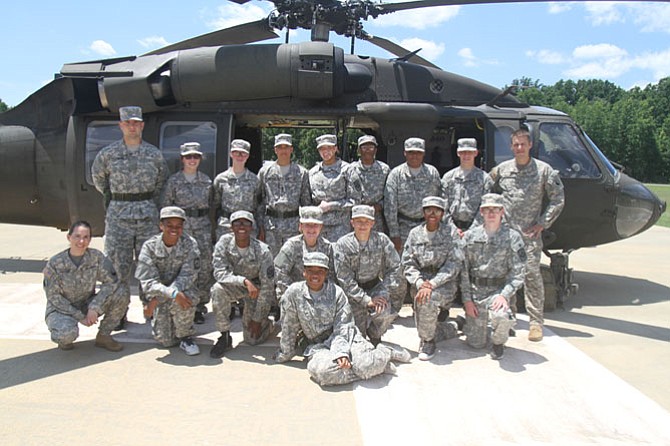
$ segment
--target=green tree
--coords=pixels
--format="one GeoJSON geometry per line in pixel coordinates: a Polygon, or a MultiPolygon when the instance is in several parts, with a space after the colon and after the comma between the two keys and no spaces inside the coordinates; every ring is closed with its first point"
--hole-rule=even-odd
{"type": "Polygon", "coordinates": [[[7,111],[9,107],[8,108],[7,104],[2,101],[2,99],[0,99],[0,113],[7,111]]]}

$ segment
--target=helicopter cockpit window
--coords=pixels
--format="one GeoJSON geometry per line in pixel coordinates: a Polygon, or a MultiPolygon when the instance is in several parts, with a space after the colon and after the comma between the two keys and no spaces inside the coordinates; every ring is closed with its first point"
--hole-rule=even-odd
{"type": "Polygon", "coordinates": [[[494,140],[495,160],[496,165],[513,158],[513,154],[511,148],[511,135],[516,129],[506,125],[501,125],[499,124],[495,126],[494,140]]]}
{"type": "Polygon", "coordinates": [[[180,160],[180,146],[187,142],[197,142],[201,144],[201,150],[203,153],[203,158],[199,170],[214,178],[216,165],[215,160],[217,132],[217,127],[214,122],[206,121],[167,121],[162,124],[160,130],[159,148],[165,158],[172,173],[181,169],[180,160]]]}
{"type": "Polygon", "coordinates": [[[87,128],[86,141],[85,168],[86,180],[88,184],[92,185],[91,168],[93,162],[97,154],[101,149],[115,141],[120,140],[123,136],[117,121],[92,121],[87,128]]]}
{"type": "Polygon", "coordinates": [[[562,178],[598,178],[601,174],[596,164],[574,128],[570,125],[563,123],[542,123],[540,127],[539,140],[535,143],[539,146],[534,148],[539,159],[546,162],[559,172],[562,178]]]}

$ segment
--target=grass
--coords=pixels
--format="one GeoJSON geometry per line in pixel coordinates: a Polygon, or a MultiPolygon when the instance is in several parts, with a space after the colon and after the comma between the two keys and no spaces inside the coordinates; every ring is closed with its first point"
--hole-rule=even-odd
{"type": "MultiPolygon", "coordinates": [[[[658,196],[662,200],[663,200],[670,205],[670,185],[646,184],[646,186],[658,196]]],[[[670,228],[670,210],[666,210],[665,214],[662,214],[656,225],[670,228]]]]}

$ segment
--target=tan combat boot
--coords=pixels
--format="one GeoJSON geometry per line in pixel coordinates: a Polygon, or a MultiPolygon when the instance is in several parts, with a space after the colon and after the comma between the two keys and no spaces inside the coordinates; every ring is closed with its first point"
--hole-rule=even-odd
{"type": "Polygon", "coordinates": [[[98,333],[95,340],[95,346],[106,349],[113,352],[117,352],[123,350],[123,345],[117,342],[113,339],[111,335],[106,335],[98,333]]]}
{"type": "Polygon", "coordinates": [[[542,340],[543,339],[543,335],[542,326],[540,325],[534,324],[530,326],[530,328],[528,338],[528,340],[534,342],[538,342],[542,340]]]}

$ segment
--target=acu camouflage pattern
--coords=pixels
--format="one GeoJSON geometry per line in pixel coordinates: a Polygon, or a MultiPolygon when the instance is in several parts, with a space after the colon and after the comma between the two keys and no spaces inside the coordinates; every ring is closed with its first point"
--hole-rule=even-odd
{"type": "Polygon", "coordinates": [[[351,207],[355,204],[348,194],[348,177],[347,173],[348,163],[339,159],[332,165],[327,166],[320,162],[309,170],[309,180],[313,205],[319,206],[322,201],[330,202],[332,206],[328,210],[323,212],[322,219],[323,223],[322,236],[332,242],[336,242],[339,238],[348,233],[352,229],[349,223],[351,207]]]}
{"type": "Polygon", "coordinates": [[[221,210],[221,215],[218,220],[216,231],[217,239],[225,234],[232,233],[230,215],[236,211],[243,210],[251,212],[258,226],[263,221],[260,208],[261,194],[261,187],[259,178],[253,173],[247,169],[238,177],[230,167],[229,169],[217,175],[214,181],[214,200],[215,206],[221,210]]]}
{"type": "Polygon", "coordinates": [[[281,167],[274,161],[263,166],[258,175],[261,185],[261,198],[260,219],[257,224],[264,227],[265,233],[265,241],[269,246],[273,256],[277,255],[281,247],[289,238],[298,234],[298,226],[299,220],[298,216],[287,218],[273,217],[266,215],[267,209],[282,212],[298,211],[300,206],[307,206],[312,205],[308,171],[304,167],[292,162],[286,175],[281,175],[281,167]]]}
{"type": "Polygon", "coordinates": [[[167,347],[177,345],[180,339],[186,337],[194,335],[193,321],[198,298],[197,280],[201,262],[197,241],[192,237],[184,233],[175,245],[169,251],[162,240],[162,234],[158,234],[149,239],[143,246],[139,258],[135,276],[140,282],[141,287],[148,300],[155,298],[160,302],[154,313],[152,321],[152,330],[155,340],[167,347]],[[171,296],[176,292],[182,292],[193,301],[193,306],[187,309],[181,308],[171,296]]]}
{"type": "Polygon", "coordinates": [[[516,324],[512,310],[494,311],[489,308],[496,297],[501,294],[510,304],[513,297],[523,284],[525,259],[526,255],[523,241],[520,234],[503,223],[499,229],[493,236],[488,236],[483,226],[478,226],[466,232],[463,239],[464,244],[465,268],[461,275],[460,285],[463,302],[473,301],[477,307],[479,314],[477,318],[466,317],[465,333],[467,337],[467,344],[475,348],[484,348],[487,343],[488,324],[492,327],[491,341],[498,346],[507,342],[509,330],[516,324]],[[488,283],[476,279],[489,279],[488,283]],[[496,285],[497,280],[502,283],[496,285]]]}
{"type": "Polygon", "coordinates": [[[383,232],[385,228],[383,212],[385,184],[390,171],[389,166],[381,161],[375,160],[372,165],[368,167],[364,166],[362,162],[359,160],[350,164],[347,170],[348,180],[348,194],[354,205],[362,204],[373,206],[379,205],[383,209],[380,211],[375,211],[375,224],[373,228],[374,231],[383,232]]]}
{"type": "Polygon", "coordinates": [[[311,378],[322,386],[346,384],[359,380],[373,377],[382,373],[391,358],[391,350],[380,343],[376,348],[362,337],[355,325],[350,306],[342,289],[330,281],[326,281],[322,290],[314,298],[304,281],[290,285],[281,301],[282,319],[282,334],[280,342],[280,348],[275,357],[276,362],[287,362],[296,355],[302,355],[309,358],[307,368],[311,378]],[[343,370],[337,366],[336,360],[342,357],[349,358],[352,368],[343,370]],[[298,334],[305,336],[306,349],[298,345],[298,334]]]}
{"type": "Polygon", "coordinates": [[[471,226],[473,222],[481,223],[482,219],[479,210],[482,195],[489,193],[494,183],[488,174],[475,166],[468,172],[459,166],[445,173],[441,180],[442,185],[443,195],[447,203],[447,213],[454,221],[468,223],[465,227],[460,228],[466,230],[471,226]]]}
{"type": "Polygon", "coordinates": [[[76,265],[69,256],[69,249],[61,252],[50,259],[45,267],[43,285],[47,301],[45,315],[46,323],[51,333],[51,339],[57,343],[68,344],[73,342],[79,335],[78,322],[85,318],[89,308],[104,316],[99,327],[100,334],[109,335],[124,315],[129,302],[125,297],[119,293],[117,276],[110,260],[96,249],[88,248],[85,252],[80,265],[76,265]],[[96,294],[95,289],[99,282],[100,288],[96,294]]]}
{"type": "MultiPolygon", "coordinates": [[[[177,206],[186,211],[191,210],[211,209],[213,197],[212,182],[208,175],[198,171],[193,182],[187,180],[182,170],[169,177],[161,197],[161,208],[168,206],[177,206]]],[[[198,296],[198,304],[203,305],[209,302],[209,290],[213,283],[212,266],[212,254],[213,250],[212,237],[212,227],[210,214],[197,217],[187,215],[184,224],[184,231],[194,238],[197,242],[200,253],[201,263],[197,280],[198,296]]]]}
{"type": "Polygon", "coordinates": [[[388,176],[385,188],[384,213],[389,232],[391,238],[400,237],[404,244],[411,229],[422,223],[418,220],[423,220],[422,199],[428,196],[442,196],[440,176],[438,171],[434,166],[424,163],[416,176],[412,176],[408,164],[404,163],[391,170],[388,176]],[[416,219],[418,221],[411,221],[406,218],[416,219]]]}

